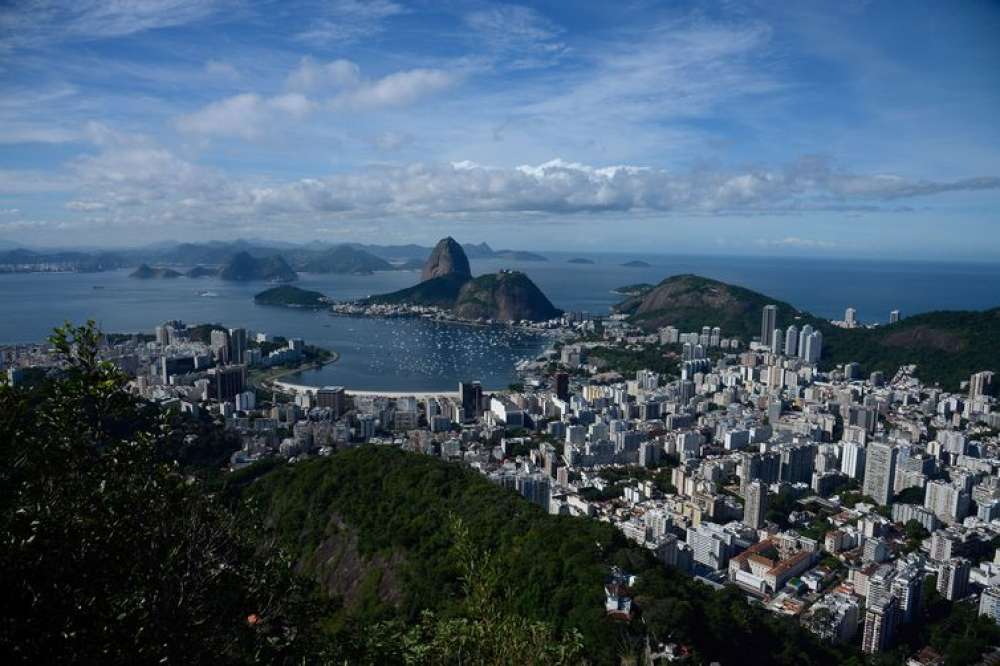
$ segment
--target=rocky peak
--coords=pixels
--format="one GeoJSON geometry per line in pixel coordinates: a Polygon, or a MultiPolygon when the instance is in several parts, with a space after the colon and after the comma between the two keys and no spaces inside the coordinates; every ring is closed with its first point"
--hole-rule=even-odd
{"type": "Polygon", "coordinates": [[[448,275],[458,275],[471,278],[471,270],[467,256],[461,246],[452,237],[446,237],[438,242],[424,266],[421,277],[422,281],[448,275]]]}

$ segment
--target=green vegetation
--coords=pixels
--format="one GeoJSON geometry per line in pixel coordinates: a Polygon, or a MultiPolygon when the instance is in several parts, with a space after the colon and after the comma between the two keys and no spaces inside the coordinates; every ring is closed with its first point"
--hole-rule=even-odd
{"type": "Polygon", "coordinates": [[[177,437],[169,424],[125,391],[125,378],[110,364],[97,360],[99,333],[91,326],[59,329],[51,341],[67,367],[60,377],[27,391],[0,383],[0,586],[5,591],[0,597],[0,652],[8,663],[289,663],[323,650],[313,627],[323,608],[292,572],[290,562],[247,527],[254,522],[237,517],[199,491],[174,464],[165,462],[177,437]]]}
{"type": "Polygon", "coordinates": [[[449,274],[427,280],[408,288],[386,294],[369,297],[362,302],[367,303],[400,304],[448,308],[452,307],[463,285],[468,281],[468,277],[456,274],[449,274]]]}
{"type": "Polygon", "coordinates": [[[674,376],[678,374],[678,365],[675,355],[667,352],[665,347],[658,345],[647,345],[640,348],[628,348],[604,346],[594,347],[589,350],[589,355],[592,363],[596,358],[602,361],[607,365],[604,369],[617,372],[625,376],[634,378],[637,371],[645,369],[654,371],[666,376],[674,376]]]}
{"type": "Polygon", "coordinates": [[[330,300],[320,292],[308,290],[289,285],[282,285],[265,290],[255,295],[254,300],[257,304],[264,305],[305,308],[322,308],[328,306],[330,300]]]}
{"type": "Polygon", "coordinates": [[[627,296],[640,296],[646,294],[654,288],[654,285],[647,283],[636,283],[618,287],[612,290],[612,293],[627,296]]]}

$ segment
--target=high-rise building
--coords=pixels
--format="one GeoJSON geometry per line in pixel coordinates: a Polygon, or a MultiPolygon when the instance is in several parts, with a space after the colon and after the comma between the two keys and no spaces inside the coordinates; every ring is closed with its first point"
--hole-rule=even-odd
{"type": "Polygon", "coordinates": [[[562,400],[567,400],[569,397],[569,374],[565,372],[557,372],[555,376],[556,396],[562,400]]]}
{"type": "Polygon", "coordinates": [[[891,503],[896,466],[898,454],[898,449],[887,443],[873,443],[868,448],[866,455],[863,494],[868,495],[881,505],[887,505],[891,503]]]}
{"type": "Polygon", "coordinates": [[[221,401],[232,401],[238,393],[243,392],[246,381],[246,367],[242,365],[233,365],[222,367],[210,368],[208,372],[210,394],[215,399],[221,401]]]}
{"type": "Polygon", "coordinates": [[[853,479],[863,478],[865,467],[865,463],[866,449],[864,445],[853,442],[843,442],[842,446],[841,463],[841,471],[845,474],[853,479]]]}
{"type": "Polygon", "coordinates": [[[869,596],[865,617],[862,645],[863,652],[871,654],[880,652],[891,646],[895,627],[897,623],[897,599],[890,595],[888,598],[880,598],[872,600],[869,596]]]}
{"type": "Polygon", "coordinates": [[[764,306],[762,314],[761,334],[760,339],[761,344],[765,346],[770,346],[772,342],[777,320],[777,306],[771,304],[764,306]]]}
{"type": "Polygon", "coordinates": [[[780,480],[790,483],[811,483],[814,470],[814,461],[817,448],[810,444],[798,444],[793,446],[786,447],[781,450],[780,475],[780,480]]]}
{"type": "Polygon", "coordinates": [[[971,564],[970,560],[963,558],[953,558],[941,564],[938,571],[937,590],[942,596],[951,601],[960,599],[967,595],[971,564]]]}
{"type": "Polygon", "coordinates": [[[748,484],[745,500],[744,517],[743,522],[754,529],[759,529],[764,525],[768,502],[768,490],[767,486],[757,479],[748,484]]]}
{"type": "Polygon", "coordinates": [[[344,387],[336,386],[325,386],[316,391],[317,406],[321,408],[330,408],[333,412],[334,419],[340,418],[346,411],[346,393],[344,387]]]}
{"type": "Polygon", "coordinates": [[[989,617],[1000,624],[1000,586],[993,585],[989,587],[982,592],[979,605],[979,615],[989,617]]]}
{"type": "Polygon", "coordinates": [[[822,352],[822,345],[823,337],[821,332],[817,330],[811,333],[805,340],[805,348],[800,350],[800,355],[802,359],[810,363],[816,363],[820,360],[822,352]]]}
{"type": "Polygon", "coordinates": [[[889,324],[897,323],[900,319],[900,311],[897,309],[893,309],[895,310],[890,311],[889,318],[889,324]]]}
{"type": "Polygon", "coordinates": [[[230,360],[229,339],[229,333],[225,330],[212,330],[210,334],[210,346],[215,357],[216,362],[222,365],[228,364],[230,360]]]}
{"type": "Polygon", "coordinates": [[[482,407],[482,388],[480,382],[476,381],[474,382],[461,382],[459,385],[459,390],[465,421],[472,421],[476,419],[480,416],[482,407]]]}
{"type": "Polygon", "coordinates": [[[993,395],[994,389],[994,373],[989,371],[982,371],[971,375],[969,385],[969,394],[970,398],[993,395]]]}
{"type": "Polygon", "coordinates": [[[784,351],[784,346],[783,331],[780,329],[775,329],[772,334],[771,349],[772,353],[777,354],[782,354],[784,351]]]}
{"type": "Polygon", "coordinates": [[[798,357],[805,359],[806,343],[807,339],[811,336],[814,330],[812,326],[807,324],[802,327],[799,333],[797,348],[798,357]]]}
{"type": "Polygon", "coordinates": [[[784,354],[789,357],[797,356],[798,352],[798,342],[799,332],[797,327],[793,324],[786,329],[785,336],[785,341],[784,354]]]}
{"type": "Polygon", "coordinates": [[[845,312],[845,316],[844,321],[848,328],[852,328],[856,327],[856,309],[852,307],[848,307],[845,312]]]}
{"type": "Polygon", "coordinates": [[[245,363],[247,346],[247,334],[245,329],[241,328],[229,329],[229,363],[236,364],[241,364],[245,363]]]}
{"type": "Polygon", "coordinates": [[[954,485],[942,480],[933,480],[926,483],[924,506],[935,514],[941,521],[950,525],[959,522],[967,516],[970,510],[971,498],[970,494],[960,486],[954,485]]]}

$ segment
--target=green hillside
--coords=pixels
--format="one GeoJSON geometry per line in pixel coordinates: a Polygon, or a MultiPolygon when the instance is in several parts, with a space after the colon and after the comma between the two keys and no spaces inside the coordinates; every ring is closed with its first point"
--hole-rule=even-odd
{"type": "Polygon", "coordinates": [[[493,484],[473,470],[433,458],[386,447],[366,446],[271,471],[242,491],[265,511],[274,534],[294,554],[300,571],[319,581],[344,604],[332,623],[342,638],[373,622],[397,619],[413,624],[426,608],[445,616],[455,612],[463,593],[450,525],[459,518],[475,547],[496,557],[504,592],[503,612],[551,624],[561,635],[575,628],[582,636],[584,652],[593,664],[612,664],[649,629],[655,637],[691,645],[701,662],[739,663],[745,654],[755,654],[755,663],[800,664],[840,663],[845,655],[821,646],[793,623],[747,606],[744,596],[733,589],[721,594],[663,567],[645,550],[632,545],[611,525],[590,519],[552,516],[514,493],[493,484]],[[613,563],[641,577],[635,596],[645,611],[630,623],[610,619],[604,612],[603,584],[613,563]]]}
{"type": "Polygon", "coordinates": [[[265,305],[307,308],[321,308],[329,305],[329,299],[320,292],[304,289],[289,285],[282,285],[265,290],[255,295],[254,300],[256,304],[265,305]]]}
{"type": "Polygon", "coordinates": [[[448,274],[421,282],[411,287],[385,294],[370,297],[364,301],[369,303],[402,304],[448,308],[452,307],[460,291],[469,278],[458,274],[448,274]]]}

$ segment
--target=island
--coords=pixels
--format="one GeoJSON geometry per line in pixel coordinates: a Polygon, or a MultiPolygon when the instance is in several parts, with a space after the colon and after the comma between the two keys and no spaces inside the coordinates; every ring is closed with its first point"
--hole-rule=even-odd
{"type": "Polygon", "coordinates": [[[324,308],[330,304],[330,300],[322,293],[289,285],[281,285],[262,291],[254,296],[254,302],[259,305],[313,309],[324,308]]]}
{"type": "Polygon", "coordinates": [[[180,277],[181,273],[173,269],[160,267],[152,267],[147,264],[142,264],[128,276],[132,278],[148,280],[149,279],[172,279],[180,277]]]}
{"type": "Polygon", "coordinates": [[[580,257],[575,258],[571,258],[566,262],[572,264],[591,265],[595,263],[595,262],[589,259],[580,257]]]}
{"type": "Polygon", "coordinates": [[[653,266],[645,261],[639,260],[633,260],[620,264],[624,267],[637,268],[650,268],[653,266]]]}
{"type": "Polygon", "coordinates": [[[189,278],[197,278],[218,276],[219,272],[218,269],[206,267],[200,265],[196,265],[184,274],[189,278]]]}
{"type": "Polygon", "coordinates": [[[340,245],[310,258],[299,265],[299,271],[315,273],[352,274],[366,275],[377,271],[394,270],[395,268],[391,263],[368,252],[348,245],[340,245]]]}

